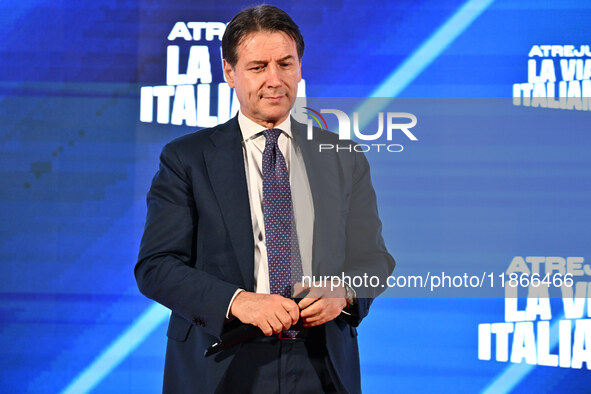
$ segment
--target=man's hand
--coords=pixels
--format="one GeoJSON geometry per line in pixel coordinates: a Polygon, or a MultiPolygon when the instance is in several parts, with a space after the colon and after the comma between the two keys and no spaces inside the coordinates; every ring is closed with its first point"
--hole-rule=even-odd
{"type": "Polygon", "coordinates": [[[279,295],[260,294],[244,291],[238,294],[233,301],[230,308],[230,314],[244,323],[253,325],[261,329],[265,336],[276,334],[288,329],[299,320],[299,310],[298,306],[294,301],[279,295]]]}
{"type": "Polygon", "coordinates": [[[313,286],[308,288],[310,291],[308,295],[299,302],[300,314],[304,327],[318,326],[332,320],[338,316],[347,305],[345,288],[342,286],[336,286],[331,290],[330,286],[319,287],[313,286]]]}

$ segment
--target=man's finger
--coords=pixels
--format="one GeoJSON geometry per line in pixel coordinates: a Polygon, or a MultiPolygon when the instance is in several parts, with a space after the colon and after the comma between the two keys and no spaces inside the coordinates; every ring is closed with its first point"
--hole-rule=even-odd
{"type": "Polygon", "coordinates": [[[293,302],[286,306],[284,304],[284,307],[291,319],[291,325],[296,324],[299,319],[300,315],[300,310],[298,306],[295,302],[293,302]]]}
{"type": "Polygon", "coordinates": [[[319,314],[323,311],[325,303],[323,299],[315,299],[315,301],[304,309],[301,309],[300,316],[303,318],[314,316],[319,314]]]}
{"type": "Polygon", "coordinates": [[[281,328],[284,330],[289,329],[293,323],[292,324],[292,319],[291,315],[284,310],[276,310],[275,315],[283,327],[281,328]]]}
{"type": "Polygon", "coordinates": [[[266,322],[259,324],[258,326],[265,336],[269,336],[273,334],[273,330],[271,326],[266,322]]]}
{"type": "Polygon", "coordinates": [[[268,319],[268,322],[272,328],[274,334],[276,334],[282,331],[283,331],[283,323],[275,316],[273,316],[268,319]]]}
{"type": "Polygon", "coordinates": [[[321,298],[319,297],[314,297],[308,296],[300,301],[298,304],[299,309],[302,310],[306,309],[307,308],[321,298]]]}
{"type": "Polygon", "coordinates": [[[316,316],[312,318],[303,319],[303,325],[306,327],[312,327],[320,325],[325,323],[331,320],[330,318],[316,316]]]}

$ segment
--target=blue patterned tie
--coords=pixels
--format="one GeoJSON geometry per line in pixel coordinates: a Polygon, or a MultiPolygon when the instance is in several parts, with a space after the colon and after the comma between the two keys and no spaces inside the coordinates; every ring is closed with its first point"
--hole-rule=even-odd
{"type": "Polygon", "coordinates": [[[289,173],[282,154],[277,143],[281,130],[277,129],[269,129],[264,131],[266,141],[263,153],[263,211],[267,251],[267,258],[269,262],[269,284],[271,288],[271,294],[278,294],[288,298],[292,297],[293,284],[302,280],[302,266],[291,197],[291,189],[289,185],[289,173]]]}
{"type": "MultiPolygon", "coordinates": [[[[277,144],[278,138],[282,131],[278,129],[269,129],[264,131],[266,142],[262,161],[263,183],[263,210],[268,261],[270,290],[271,294],[278,294],[288,298],[292,298],[293,284],[300,281],[303,275],[301,259],[293,210],[292,198],[289,180],[289,175],[285,160],[277,144]]],[[[283,332],[284,336],[295,336],[298,331],[288,330],[283,332]]]]}

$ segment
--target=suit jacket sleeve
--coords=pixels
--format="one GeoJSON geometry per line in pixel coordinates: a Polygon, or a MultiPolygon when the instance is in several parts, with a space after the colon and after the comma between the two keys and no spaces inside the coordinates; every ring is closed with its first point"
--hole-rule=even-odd
{"type": "Polygon", "coordinates": [[[224,281],[213,275],[195,268],[198,216],[190,176],[177,151],[169,144],[162,151],[159,170],[155,176],[147,197],[147,218],[137,263],[135,267],[135,275],[140,291],[146,296],[162,304],[187,320],[203,327],[210,335],[219,336],[222,330],[228,305],[238,286],[224,281]]]}
{"type": "Polygon", "coordinates": [[[347,243],[346,248],[345,275],[352,277],[369,277],[373,276],[379,278],[379,285],[375,287],[369,285],[369,281],[362,286],[352,286],[357,292],[357,304],[352,307],[352,316],[342,315],[344,319],[356,327],[368,313],[371,303],[384,289],[387,277],[391,274],[395,266],[395,261],[388,252],[381,234],[382,226],[378,213],[376,195],[371,180],[369,163],[363,153],[354,153],[354,163],[352,172],[351,189],[346,226],[346,233],[347,243]]]}

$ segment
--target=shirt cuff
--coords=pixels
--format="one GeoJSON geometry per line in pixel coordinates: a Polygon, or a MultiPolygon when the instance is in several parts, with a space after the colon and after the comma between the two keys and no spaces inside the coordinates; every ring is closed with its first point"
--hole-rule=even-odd
{"type": "Polygon", "coordinates": [[[233,302],[237,295],[245,290],[240,288],[236,290],[232,298],[231,299],[227,308],[226,319],[230,319],[230,312],[231,306],[233,302]]]}

